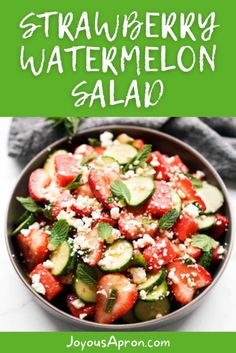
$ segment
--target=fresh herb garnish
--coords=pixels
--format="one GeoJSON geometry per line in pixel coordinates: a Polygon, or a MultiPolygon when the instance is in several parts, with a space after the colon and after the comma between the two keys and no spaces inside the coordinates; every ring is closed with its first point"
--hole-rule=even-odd
{"type": "Polygon", "coordinates": [[[52,220],[53,219],[52,215],[52,211],[54,204],[53,202],[45,206],[44,210],[43,208],[43,213],[44,217],[48,219],[48,220],[52,220]]]}
{"type": "Polygon", "coordinates": [[[218,243],[212,238],[204,234],[197,234],[192,237],[192,240],[191,245],[199,248],[207,252],[214,248],[218,243]]]}
{"type": "Polygon", "coordinates": [[[100,147],[101,145],[101,143],[98,139],[94,138],[88,138],[88,141],[91,146],[96,147],[100,147]]]}
{"type": "Polygon", "coordinates": [[[126,164],[123,170],[124,170],[124,172],[128,171],[130,169],[134,170],[136,169],[145,162],[146,162],[149,157],[150,154],[152,150],[152,145],[148,144],[147,144],[143,146],[143,147],[138,153],[130,162],[126,164]]]}
{"type": "Polygon", "coordinates": [[[78,187],[83,185],[84,184],[80,183],[81,177],[82,179],[82,174],[77,175],[68,185],[67,185],[65,189],[68,190],[72,190],[78,188],[78,187]]]}
{"type": "Polygon", "coordinates": [[[105,311],[108,313],[111,313],[114,305],[116,301],[117,297],[117,293],[118,294],[116,289],[112,289],[109,297],[108,300],[105,311]]]}
{"type": "Polygon", "coordinates": [[[111,237],[113,229],[112,226],[107,223],[103,222],[100,222],[98,226],[98,234],[99,238],[104,239],[102,240],[106,240],[111,237]]]}
{"type": "Polygon", "coordinates": [[[210,267],[212,262],[213,250],[212,248],[211,250],[207,251],[203,251],[202,255],[200,256],[199,263],[201,266],[208,270],[210,267]]]}
{"type": "Polygon", "coordinates": [[[201,188],[202,186],[202,181],[198,179],[191,174],[190,173],[186,173],[184,174],[189,180],[190,178],[190,180],[195,188],[201,188]]]}
{"type": "Polygon", "coordinates": [[[186,254],[183,258],[184,262],[188,265],[190,265],[194,264],[193,258],[191,256],[187,255],[186,254]]]}
{"type": "Polygon", "coordinates": [[[114,200],[115,199],[111,196],[107,197],[106,201],[108,204],[113,202],[114,200]]]}
{"type": "Polygon", "coordinates": [[[12,233],[12,235],[16,235],[19,234],[22,229],[26,229],[32,224],[35,222],[35,218],[34,214],[33,214],[28,211],[26,211],[20,218],[18,222],[17,227],[12,233]]]}
{"type": "Polygon", "coordinates": [[[97,157],[97,153],[92,153],[92,154],[83,159],[80,164],[82,165],[80,166],[84,166],[85,165],[90,161],[96,158],[97,157]]]}
{"type": "Polygon", "coordinates": [[[25,197],[27,198],[21,197],[16,197],[17,201],[20,202],[23,207],[28,211],[32,213],[37,213],[42,211],[42,208],[38,205],[37,204],[31,197],[25,197]]]}
{"type": "Polygon", "coordinates": [[[54,246],[58,246],[59,245],[68,238],[69,228],[69,224],[64,220],[58,220],[51,229],[51,234],[49,243],[54,246]]]}
{"type": "Polygon", "coordinates": [[[63,125],[66,131],[69,136],[74,136],[76,133],[78,129],[78,127],[81,121],[81,119],[85,119],[84,118],[78,117],[49,117],[45,119],[47,120],[54,121],[54,125],[55,127],[61,125],[63,125]]]}
{"type": "Polygon", "coordinates": [[[80,280],[84,283],[88,285],[96,285],[98,280],[96,271],[94,269],[87,265],[83,264],[78,264],[76,272],[76,278],[80,280]]]}
{"type": "Polygon", "coordinates": [[[179,216],[179,212],[175,209],[173,209],[167,212],[160,218],[159,223],[159,228],[163,230],[167,230],[171,228],[175,223],[177,220],[179,216]]]}
{"type": "Polygon", "coordinates": [[[130,201],[131,195],[129,190],[125,184],[125,183],[120,180],[116,179],[118,180],[114,180],[110,185],[110,189],[114,197],[116,197],[120,200],[123,200],[127,203],[131,202],[130,201]]]}

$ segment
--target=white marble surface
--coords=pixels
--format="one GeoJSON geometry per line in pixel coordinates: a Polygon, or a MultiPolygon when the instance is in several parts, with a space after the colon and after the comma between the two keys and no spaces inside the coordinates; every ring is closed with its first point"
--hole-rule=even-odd
{"type": "MultiPolygon", "coordinates": [[[[11,191],[18,177],[20,170],[15,161],[7,157],[7,140],[10,123],[10,118],[0,118],[0,159],[1,163],[0,180],[0,225],[1,229],[0,246],[0,331],[79,331],[79,329],[60,320],[55,318],[42,309],[32,298],[30,294],[21,282],[14,271],[7,254],[4,238],[6,210],[6,205],[10,196],[11,191]]],[[[212,293],[208,296],[199,309],[188,317],[181,321],[163,329],[169,331],[236,331],[236,306],[235,302],[236,284],[236,278],[235,274],[236,266],[236,248],[235,246],[228,266],[223,276],[212,293]]],[[[229,189],[231,201],[236,214],[236,189],[229,189]]]]}

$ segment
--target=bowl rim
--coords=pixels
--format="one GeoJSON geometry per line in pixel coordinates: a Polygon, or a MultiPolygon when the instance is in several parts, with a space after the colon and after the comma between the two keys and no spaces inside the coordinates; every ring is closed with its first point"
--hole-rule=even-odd
{"type": "Polygon", "coordinates": [[[7,210],[5,228],[5,241],[9,257],[15,271],[23,283],[38,302],[42,306],[53,314],[63,318],[75,325],[96,330],[113,331],[126,331],[153,328],[156,324],[163,326],[168,322],[172,320],[175,321],[182,314],[192,311],[212,289],[217,283],[225,270],[231,255],[234,241],[233,236],[235,226],[232,215],[232,208],[228,192],[224,182],[216,170],[204,156],[188,144],[169,134],[151,128],[141,127],[143,126],[116,124],[108,124],[81,130],[71,139],[70,137],[64,137],[55,141],[44,148],[34,157],[28,162],[21,172],[10,194],[7,210]],[[130,131],[132,135],[132,129],[142,132],[146,132],[163,138],[184,148],[186,152],[192,155],[202,162],[212,174],[216,180],[225,197],[225,202],[228,208],[231,227],[229,235],[229,241],[226,255],[221,266],[221,267],[210,285],[206,288],[195,298],[189,303],[161,318],[151,320],[143,322],[122,324],[100,324],[92,321],[82,320],[73,316],[58,308],[49,302],[32,289],[31,285],[27,282],[16,262],[11,250],[10,243],[10,236],[8,233],[8,221],[11,203],[13,196],[20,181],[31,165],[35,163],[42,155],[52,150],[56,147],[64,143],[68,143],[72,140],[78,138],[80,135],[99,132],[100,133],[107,130],[121,130],[123,129],[125,133],[130,131]]]}

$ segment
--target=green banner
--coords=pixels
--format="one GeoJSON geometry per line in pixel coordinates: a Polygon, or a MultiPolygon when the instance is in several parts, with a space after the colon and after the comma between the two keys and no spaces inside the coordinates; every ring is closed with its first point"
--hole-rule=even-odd
{"type": "Polygon", "coordinates": [[[0,116],[110,116],[197,116],[235,116],[235,58],[236,50],[233,31],[236,3],[231,0],[199,0],[195,1],[183,0],[147,0],[143,1],[77,0],[17,0],[13,1],[1,1],[0,7],[1,19],[0,23],[1,43],[0,69],[1,81],[1,95],[0,116]]]}
{"type": "Polygon", "coordinates": [[[164,332],[112,333],[77,332],[69,333],[1,333],[0,335],[2,352],[14,352],[35,353],[50,352],[50,351],[59,353],[64,352],[87,352],[91,353],[110,352],[140,352],[185,353],[190,353],[208,352],[221,353],[226,350],[229,353],[235,351],[236,333],[174,333],[164,332]]]}

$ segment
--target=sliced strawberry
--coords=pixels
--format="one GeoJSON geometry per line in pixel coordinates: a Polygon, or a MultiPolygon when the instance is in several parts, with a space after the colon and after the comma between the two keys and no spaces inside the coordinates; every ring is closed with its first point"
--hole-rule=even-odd
{"type": "Polygon", "coordinates": [[[111,218],[110,214],[107,212],[103,211],[102,213],[101,211],[100,217],[98,219],[94,220],[93,226],[95,227],[97,224],[103,222],[103,223],[107,223],[114,227],[116,225],[117,221],[115,219],[111,218]]]}
{"type": "Polygon", "coordinates": [[[98,155],[102,155],[104,153],[105,149],[104,147],[98,146],[99,147],[94,147],[95,154],[96,152],[97,154],[98,155]]]}
{"type": "Polygon", "coordinates": [[[60,155],[55,157],[55,166],[57,177],[58,184],[63,187],[67,186],[70,182],[72,182],[79,173],[79,171],[76,159],[72,156],[68,155],[60,155]]]}
{"type": "Polygon", "coordinates": [[[167,159],[167,161],[171,168],[171,172],[173,173],[177,172],[188,173],[189,171],[188,167],[185,165],[179,156],[178,154],[167,159]]]}
{"type": "Polygon", "coordinates": [[[197,259],[201,256],[202,252],[199,248],[191,246],[192,245],[185,247],[186,246],[181,247],[182,244],[176,244],[172,243],[172,247],[173,247],[176,253],[177,257],[181,257],[187,254],[192,257],[192,258],[197,259]]]}
{"type": "Polygon", "coordinates": [[[149,163],[153,166],[155,170],[157,175],[157,179],[160,180],[169,181],[170,179],[170,173],[171,171],[170,166],[167,162],[167,157],[159,152],[160,151],[154,151],[156,152],[152,152],[148,160],[149,163]]]}
{"type": "Polygon", "coordinates": [[[45,298],[49,301],[53,300],[63,289],[63,287],[60,283],[57,278],[53,276],[49,270],[45,268],[42,264],[40,264],[36,266],[36,268],[29,274],[32,279],[33,275],[39,275],[39,281],[44,287],[46,292],[45,293],[45,298]]]}
{"type": "Polygon", "coordinates": [[[89,177],[89,184],[92,191],[97,200],[102,203],[108,208],[110,209],[114,207],[114,202],[111,203],[107,202],[108,197],[112,196],[110,189],[110,184],[115,180],[120,179],[120,176],[118,172],[112,171],[106,174],[104,171],[93,168],[90,170],[89,177]]]}
{"type": "Polygon", "coordinates": [[[32,229],[28,235],[19,234],[17,237],[17,242],[20,250],[23,255],[26,265],[29,271],[31,271],[35,266],[44,261],[47,257],[49,252],[48,247],[48,234],[43,231],[44,230],[38,229],[32,229]]]}
{"type": "Polygon", "coordinates": [[[137,150],[141,150],[142,149],[144,145],[144,141],[141,139],[135,139],[132,144],[132,146],[136,148],[137,150]]]}
{"type": "Polygon", "coordinates": [[[120,215],[118,222],[118,225],[119,229],[124,236],[129,239],[133,240],[141,237],[145,234],[152,236],[157,232],[158,227],[157,222],[156,222],[150,218],[146,217],[141,213],[130,212],[128,211],[123,211],[120,215]]]}
{"type": "Polygon", "coordinates": [[[89,156],[95,152],[95,150],[92,146],[85,144],[83,144],[79,146],[75,149],[74,154],[77,155],[81,155],[83,159],[89,156]]]}
{"type": "Polygon", "coordinates": [[[53,206],[52,211],[52,215],[55,219],[57,217],[61,210],[66,210],[67,206],[73,199],[72,195],[67,191],[64,191],[56,201],[53,206]]]}
{"type": "Polygon", "coordinates": [[[210,230],[210,234],[213,238],[217,240],[226,232],[229,225],[229,221],[228,218],[218,213],[215,216],[215,223],[211,229],[210,230]]]}
{"type": "Polygon", "coordinates": [[[102,256],[102,252],[104,243],[102,239],[98,236],[98,231],[97,226],[90,231],[90,232],[85,235],[85,239],[87,246],[88,244],[88,248],[89,254],[84,257],[84,261],[89,265],[92,266],[92,267],[97,265],[100,260],[102,256]]]}
{"type": "Polygon", "coordinates": [[[101,210],[102,206],[101,205],[97,200],[97,199],[93,197],[91,198],[87,196],[83,196],[79,195],[74,201],[73,206],[72,204],[71,209],[79,216],[85,216],[87,217],[91,216],[92,212],[96,210],[101,210]]]}
{"type": "Polygon", "coordinates": [[[50,184],[51,180],[47,173],[46,173],[44,169],[39,168],[32,172],[30,176],[29,181],[28,187],[30,196],[35,200],[38,201],[43,201],[44,199],[45,188],[50,184]]]}
{"type": "Polygon", "coordinates": [[[98,286],[96,310],[95,317],[95,322],[103,324],[109,324],[126,314],[133,306],[137,299],[138,293],[135,285],[131,283],[128,278],[121,274],[109,274],[102,277],[99,282],[98,286]],[[117,291],[117,295],[113,306],[110,312],[106,312],[108,300],[112,290],[113,289],[117,291]]]}
{"type": "Polygon", "coordinates": [[[163,181],[155,181],[155,186],[156,188],[154,193],[151,198],[147,201],[145,205],[146,211],[149,214],[157,216],[161,216],[163,215],[167,212],[172,209],[172,198],[173,192],[170,186],[170,185],[163,181]]]}
{"type": "Polygon", "coordinates": [[[176,253],[170,241],[166,238],[157,238],[156,240],[156,244],[154,245],[147,246],[144,250],[143,255],[148,265],[148,269],[152,271],[156,271],[160,269],[162,266],[167,264],[171,261],[176,257],[176,253]]]}
{"type": "Polygon", "coordinates": [[[189,303],[192,300],[196,290],[208,286],[212,282],[212,278],[209,272],[207,271],[201,266],[197,264],[191,265],[187,265],[183,260],[177,259],[167,265],[167,269],[168,273],[168,277],[170,281],[171,286],[171,290],[177,301],[184,305],[189,303]]]}
{"type": "Polygon", "coordinates": [[[95,312],[95,305],[93,304],[86,304],[80,308],[76,307],[76,301],[78,301],[78,300],[77,296],[73,294],[69,294],[67,297],[67,306],[73,316],[78,317],[76,318],[84,319],[87,317],[89,317],[94,316],[95,312]]]}
{"type": "Polygon", "coordinates": [[[173,231],[180,241],[184,242],[185,240],[198,232],[199,228],[199,227],[196,221],[188,215],[186,214],[181,214],[177,221],[174,225],[172,229],[173,231]]]}
{"type": "Polygon", "coordinates": [[[200,206],[202,211],[204,211],[206,210],[206,206],[202,199],[198,195],[196,191],[193,187],[193,185],[191,181],[186,177],[182,175],[180,176],[175,176],[172,182],[177,191],[180,190],[185,196],[183,201],[186,203],[191,202],[195,202],[200,206]]]}

